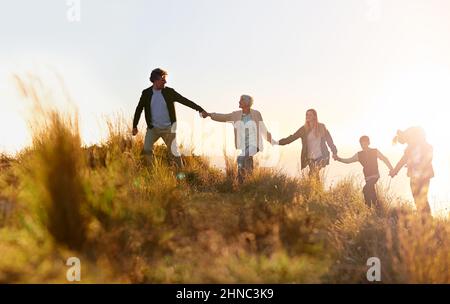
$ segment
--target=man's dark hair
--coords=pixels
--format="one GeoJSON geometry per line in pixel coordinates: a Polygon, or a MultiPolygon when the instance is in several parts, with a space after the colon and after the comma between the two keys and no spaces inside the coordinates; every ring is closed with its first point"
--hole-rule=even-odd
{"type": "Polygon", "coordinates": [[[152,71],[150,76],[150,80],[152,83],[166,75],[168,75],[167,71],[163,70],[159,68],[157,68],[152,71]]]}
{"type": "Polygon", "coordinates": [[[361,136],[359,142],[360,140],[360,143],[364,141],[366,141],[370,143],[370,138],[368,136],[364,135],[365,136],[361,136]]]}

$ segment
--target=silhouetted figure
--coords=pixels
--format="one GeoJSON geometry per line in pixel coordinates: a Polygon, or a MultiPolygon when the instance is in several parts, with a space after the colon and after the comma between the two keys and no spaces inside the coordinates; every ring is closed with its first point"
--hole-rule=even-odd
{"type": "Polygon", "coordinates": [[[433,149],[431,145],[426,142],[425,133],[423,129],[419,127],[412,127],[404,131],[397,131],[397,135],[394,139],[394,143],[398,142],[402,144],[408,144],[403,156],[394,169],[389,173],[392,177],[396,176],[401,169],[406,165],[407,167],[407,176],[410,177],[410,184],[416,207],[420,213],[431,216],[431,211],[428,199],[428,192],[431,178],[434,177],[434,172],[432,164],[433,154],[433,149]]]}
{"type": "Polygon", "coordinates": [[[240,154],[237,158],[238,168],[238,180],[239,184],[242,184],[246,176],[252,174],[254,166],[253,158],[258,152],[263,150],[263,138],[270,142],[271,142],[271,134],[268,132],[260,112],[251,108],[253,104],[253,98],[248,95],[242,95],[239,101],[239,108],[242,109],[228,114],[210,113],[203,113],[204,118],[210,116],[212,120],[220,122],[230,122],[234,124],[235,143],[236,149],[242,150],[240,154]]]}
{"type": "Polygon", "coordinates": [[[309,166],[309,175],[315,177],[319,178],[319,171],[330,163],[330,153],[327,146],[329,146],[333,154],[334,159],[337,155],[337,149],[330,134],[325,125],[319,122],[317,113],[313,108],[306,111],[306,120],[304,125],[293,134],[278,141],[278,145],[287,145],[300,138],[302,139],[301,162],[301,170],[309,166]]]}
{"type": "Polygon", "coordinates": [[[201,112],[205,112],[203,108],[179,94],[173,89],[165,86],[166,80],[167,72],[158,68],[151,72],[150,81],[154,84],[143,91],[138,105],[135,112],[133,123],[133,136],[139,132],[137,128],[142,111],[144,110],[147,127],[147,132],[145,137],[144,150],[144,154],[148,162],[151,163],[153,152],[153,144],[161,137],[174,157],[179,170],[182,168],[182,163],[176,140],[176,115],[174,102],[178,102],[195,110],[201,112]]]}
{"type": "Polygon", "coordinates": [[[382,160],[391,171],[393,168],[387,157],[384,156],[378,149],[374,149],[370,148],[370,138],[367,136],[362,136],[359,141],[361,146],[362,150],[350,158],[342,158],[337,156],[335,160],[348,164],[356,162],[360,162],[363,167],[363,171],[365,179],[366,184],[363,188],[363,192],[366,205],[367,205],[370,209],[372,205],[378,206],[378,199],[376,191],[376,184],[380,177],[378,165],[378,159],[382,160]]]}

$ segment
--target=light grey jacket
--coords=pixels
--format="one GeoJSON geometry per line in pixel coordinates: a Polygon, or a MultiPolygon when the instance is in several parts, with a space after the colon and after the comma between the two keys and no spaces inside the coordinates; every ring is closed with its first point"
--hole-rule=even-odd
{"type": "MultiPolygon", "coordinates": [[[[235,111],[228,114],[211,113],[210,116],[212,120],[220,122],[229,122],[234,124],[235,145],[236,149],[244,149],[245,142],[241,140],[243,132],[245,132],[245,128],[246,128],[242,122],[242,117],[243,113],[241,109],[240,111],[235,111]]],[[[258,151],[263,151],[263,138],[270,142],[272,139],[271,135],[268,131],[261,114],[258,110],[250,109],[250,113],[252,121],[256,126],[256,134],[250,134],[250,141],[254,140],[257,144],[258,151]]]]}

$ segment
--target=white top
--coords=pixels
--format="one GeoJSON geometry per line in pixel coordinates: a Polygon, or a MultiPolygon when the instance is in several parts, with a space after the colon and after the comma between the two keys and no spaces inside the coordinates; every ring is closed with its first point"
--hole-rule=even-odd
{"type": "Polygon", "coordinates": [[[160,90],[154,90],[153,88],[153,92],[151,100],[151,107],[152,125],[157,128],[163,129],[171,126],[171,122],[166,102],[160,90]]]}
{"type": "Polygon", "coordinates": [[[319,136],[316,137],[314,131],[312,131],[308,133],[307,138],[307,143],[308,147],[307,148],[308,154],[308,158],[311,159],[315,160],[321,157],[322,157],[321,144],[321,137],[319,136]]]}
{"type": "Polygon", "coordinates": [[[241,143],[244,143],[243,148],[245,148],[241,152],[242,156],[254,156],[257,152],[257,127],[250,114],[242,114],[242,118],[241,120],[243,124],[237,128],[237,134],[241,143]]]}

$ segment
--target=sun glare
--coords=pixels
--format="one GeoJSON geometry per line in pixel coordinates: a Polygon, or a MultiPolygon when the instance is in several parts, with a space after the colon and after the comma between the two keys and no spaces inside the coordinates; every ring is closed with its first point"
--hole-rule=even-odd
{"type": "Polygon", "coordinates": [[[433,163],[436,175],[432,182],[430,193],[430,200],[434,202],[436,209],[450,208],[450,191],[448,190],[450,182],[450,142],[448,138],[448,131],[450,127],[450,120],[447,115],[450,111],[450,70],[439,67],[426,66],[420,69],[416,69],[412,72],[407,70],[386,79],[383,90],[376,98],[377,107],[383,111],[383,124],[386,129],[392,130],[403,129],[413,126],[420,126],[426,131],[427,141],[434,147],[434,158],[433,163]]]}

